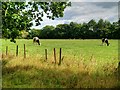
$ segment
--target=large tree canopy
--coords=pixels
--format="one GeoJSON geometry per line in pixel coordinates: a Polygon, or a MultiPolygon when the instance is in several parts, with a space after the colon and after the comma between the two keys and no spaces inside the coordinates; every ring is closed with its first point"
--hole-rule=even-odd
{"type": "Polygon", "coordinates": [[[2,31],[3,37],[10,38],[11,38],[12,43],[13,42],[15,42],[14,38],[15,39],[18,35],[19,37],[19,31],[24,30],[29,30],[32,25],[33,25],[32,21],[35,20],[35,22],[36,26],[40,25],[41,21],[43,21],[43,17],[46,13],[47,17],[48,18],[54,20],[56,18],[63,17],[64,13],[64,11],[66,7],[71,5],[70,2],[36,2],[32,1],[34,2],[2,2],[2,31]]]}

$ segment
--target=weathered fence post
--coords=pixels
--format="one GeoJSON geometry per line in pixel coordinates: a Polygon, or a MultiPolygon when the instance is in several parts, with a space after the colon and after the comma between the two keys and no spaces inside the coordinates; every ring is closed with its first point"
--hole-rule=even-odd
{"type": "Polygon", "coordinates": [[[18,46],[17,44],[16,51],[16,56],[18,56],[18,46]]]}
{"type": "Polygon", "coordinates": [[[59,60],[58,66],[59,65],[61,65],[61,58],[62,54],[61,56],[62,52],[62,49],[60,48],[59,60]]]}
{"type": "Polygon", "coordinates": [[[47,61],[47,49],[45,49],[45,61],[47,61]]]}
{"type": "Polygon", "coordinates": [[[120,60],[118,63],[118,73],[120,76],[120,60]]]}
{"type": "Polygon", "coordinates": [[[8,46],[6,46],[6,55],[8,55],[8,46]]]}
{"type": "Polygon", "coordinates": [[[24,43],[24,58],[26,58],[26,48],[24,43]]]}
{"type": "Polygon", "coordinates": [[[4,57],[2,52],[2,59],[4,57]]]}
{"type": "Polygon", "coordinates": [[[56,65],[56,49],[54,47],[54,59],[56,65]]]}

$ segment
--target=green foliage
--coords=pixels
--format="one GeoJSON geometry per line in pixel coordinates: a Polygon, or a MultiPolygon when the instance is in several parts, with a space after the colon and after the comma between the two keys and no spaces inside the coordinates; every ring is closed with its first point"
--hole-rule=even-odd
{"type": "Polygon", "coordinates": [[[38,37],[39,37],[41,30],[33,29],[34,30],[29,30],[28,34],[26,38],[31,39],[29,38],[33,39],[32,38],[37,36],[38,37]]]}
{"type": "MultiPolygon", "coordinates": [[[[110,39],[120,39],[119,33],[120,33],[119,29],[119,25],[118,22],[116,22],[110,23],[109,21],[101,19],[97,22],[96,21],[92,19],[93,20],[91,20],[87,23],[82,23],[84,24],[74,22],[70,22],[70,24],[59,24],[55,27],[51,26],[48,26],[48,25],[44,27],[40,30],[38,30],[37,35],[39,38],[46,39],[80,39],[78,38],[85,39],[100,39],[104,37],[106,37],[110,39]]],[[[34,35],[29,34],[33,37],[34,35]]]]}
{"type": "Polygon", "coordinates": [[[27,31],[23,30],[21,32],[20,30],[20,35],[22,35],[18,38],[24,38],[24,39],[28,37],[29,33],[27,31]]]}
{"type": "Polygon", "coordinates": [[[29,29],[34,24],[30,21],[34,20],[36,25],[36,26],[40,25],[43,20],[43,17],[46,13],[47,17],[47,18],[55,20],[54,19],[56,18],[63,17],[63,15],[64,11],[67,6],[71,6],[69,2],[36,2],[32,1],[34,2],[27,2],[29,3],[23,2],[2,2],[2,36],[5,38],[11,38],[11,41],[14,41],[15,38],[23,38],[25,37],[21,37],[21,31],[24,30],[26,31],[24,32],[28,32],[28,36],[27,34],[26,38],[33,38],[34,36],[38,36],[39,38],[50,39],[75,39],[73,38],[77,39],[81,38],[82,39],[92,39],[96,38],[96,39],[105,37],[113,39],[120,39],[119,33],[120,35],[119,26],[119,21],[117,22],[110,23],[109,21],[101,19],[97,22],[94,20],[93,19],[91,20],[87,23],[79,24],[75,22],[70,22],[70,24],[60,24],[55,27],[51,26],[45,26],[43,29],[34,31],[29,29]]]}
{"type": "Polygon", "coordinates": [[[53,38],[54,34],[53,30],[56,29],[52,26],[48,26],[48,25],[44,27],[40,32],[40,36],[38,37],[43,38],[48,38],[46,39],[54,38],[54,36],[53,38]]]}
{"type": "Polygon", "coordinates": [[[11,38],[14,39],[10,41],[12,41],[19,36],[18,32],[22,30],[25,30],[26,31],[30,29],[30,27],[34,24],[31,21],[35,20],[36,26],[40,25],[41,21],[43,21],[42,17],[43,17],[46,12],[48,18],[51,19],[60,18],[58,17],[63,17],[63,13],[65,8],[68,6],[70,6],[70,3],[66,2],[33,2],[35,1],[31,2],[27,2],[29,3],[23,2],[12,2],[8,1],[10,2],[2,2],[2,20],[3,24],[2,25],[3,37],[7,38],[11,38]],[[14,33],[15,35],[12,34],[14,33]]]}

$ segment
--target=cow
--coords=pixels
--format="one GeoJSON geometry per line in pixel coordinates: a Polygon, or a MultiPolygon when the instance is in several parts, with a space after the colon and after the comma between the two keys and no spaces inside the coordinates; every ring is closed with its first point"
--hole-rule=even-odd
{"type": "Polygon", "coordinates": [[[33,43],[38,43],[38,45],[42,45],[41,44],[38,37],[33,37],[33,43]]]}
{"type": "Polygon", "coordinates": [[[102,46],[105,42],[107,45],[108,47],[110,43],[109,43],[107,38],[102,38],[102,46]]]}

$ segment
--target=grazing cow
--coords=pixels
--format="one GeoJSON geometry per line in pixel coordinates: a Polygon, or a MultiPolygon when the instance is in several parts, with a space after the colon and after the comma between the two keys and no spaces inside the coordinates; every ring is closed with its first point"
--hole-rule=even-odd
{"type": "Polygon", "coordinates": [[[108,47],[110,43],[109,43],[107,38],[102,38],[102,46],[105,42],[107,45],[108,47]]]}
{"type": "Polygon", "coordinates": [[[102,46],[104,44],[105,40],[105,38],[102,38],[102,46]]]}
{"type": "Polygon", "coordinates": [[[40,42],[38,37],[34,37],[33,39],[33,43],[36,43],[34,42],[38,43],[39,46],[40,44],[40,42]]]}

